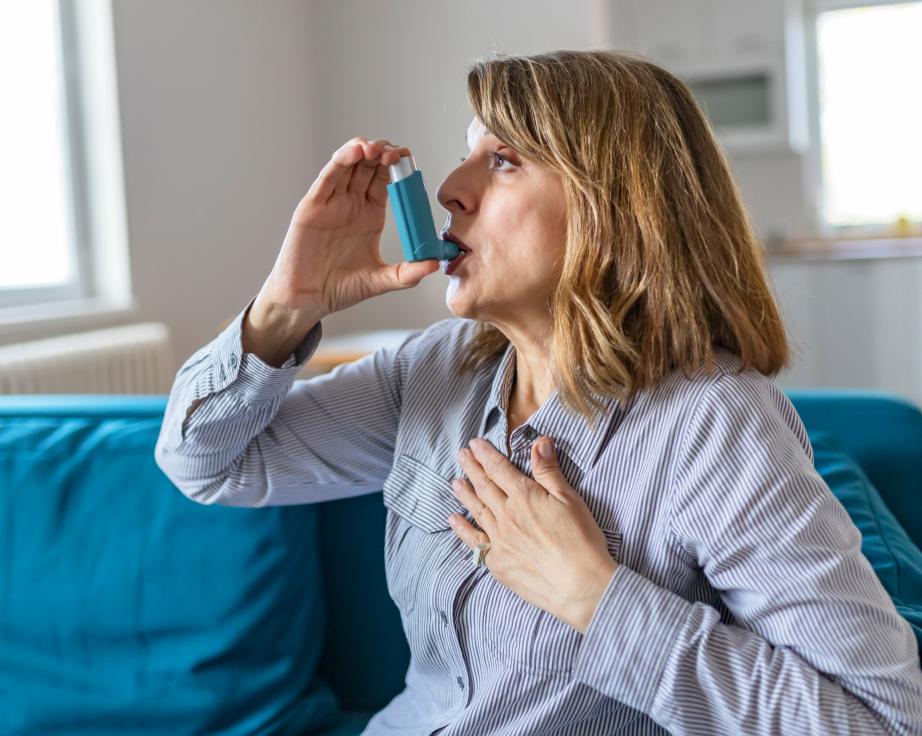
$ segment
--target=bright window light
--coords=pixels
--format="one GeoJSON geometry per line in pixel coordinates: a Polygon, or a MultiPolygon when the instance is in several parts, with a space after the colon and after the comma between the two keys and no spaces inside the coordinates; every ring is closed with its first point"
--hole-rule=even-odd
{"type": "Polygon", "coordinates": [[[71,243],[69,175],[65,97],[56,2],[52,0],[30,0],[26,2],[0,3],[0,88],[3,92],[2,113],[0,120],[0,267],[0,288],[19,288],[67,283],[76,277],[71,243]]]}
{"type": "Polygon", "coordinates": [[[819,14],[817,24],[819,103],[824,221],[833,226],[888,226],[901,219],[922,221],[922,42],[922,2],[832,10],[819,14]]]}

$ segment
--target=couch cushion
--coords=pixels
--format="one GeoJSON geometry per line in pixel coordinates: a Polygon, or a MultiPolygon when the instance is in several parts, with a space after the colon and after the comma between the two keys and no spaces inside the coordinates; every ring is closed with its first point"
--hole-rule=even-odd
{"type": "Polygon", "coordinates": [[[174,734],[179,733],[241,734],[292,733],[332,727],[341,717],[331,691],[314,676],[323,638],[323,612],[315,541],[316,513],[310,505],[251,509],[198,505],[183,496],[155,465],[153,453],[163,410],[128,414],[88,405],[83,412],[0,414],[0,694],[0,733],[174,734]]]}
{"type": "Polygon", "coordinates": [[[812,431],[809,435],[814,451],[814,464],[818,472],[847,511],[862,535],[862,552],[869,561],[894,603],[898,612],[912,625],[922,656],[922,553],[907,535],[858,464],[842,450],[838,443],[829,433],[812,431]]]}
{"type": "Polygon", "coordinates": [[[807,429],[812,432],[827,432],[834,436],[838,445],[855,461],[873,484],[886,505],[917,547],[922,547],[922,507],[917,500],[922,485],[922,411],[906,399],[886,392],[857,389],[804,389],[787,391],[788,395],[807,429]]]}

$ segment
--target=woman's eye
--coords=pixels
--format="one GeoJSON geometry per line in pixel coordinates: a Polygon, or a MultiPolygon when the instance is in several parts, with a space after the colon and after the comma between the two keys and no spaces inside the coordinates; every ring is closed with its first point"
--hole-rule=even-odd
{"type": "Polygon", "coordinates": [[[498,160],[507,163],[511,164],[506,158],[501,155],[497,153],[492,153],[494,154],[490,154],[494,157],[494,160],[498,160]]]}
{"type": "MultiPolygon", "coordinates": [[[[495,160],[499,160],[503,162],[511,164],[508,159],[497,153],[490,154],[495,160]]],[[[466,159],[466,157],[461,157],[459,162],[464,162],[466,159]]]]}

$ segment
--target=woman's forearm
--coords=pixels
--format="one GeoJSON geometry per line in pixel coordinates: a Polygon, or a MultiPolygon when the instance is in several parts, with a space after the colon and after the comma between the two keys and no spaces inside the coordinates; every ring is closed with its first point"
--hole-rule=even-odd
{"type": "Polygon", "coordinates": [[[321,319],[323,315],[318,312],[312,313],[291,309],[282,304],[272,301],[260,293],[246,313],[242,328],[241,340],[244,352],[252,353],[269,365],[276,368],[280,367],[302,341],[307,334],[321,319]]]}
{"type": "MultiPolygon", "coordinates": [[[[755,631],[721,622],[718,610],[701,602],[691,603],[622,565],[616,571],[584,638],[572,677],[647,714],[674,734],[727,733],[766,734],[918,734],[922,728],[922,677],[912,635],[898,627],[877,635],[865,633],[867,661],[842,659],[853,647],[827,653],[839,673],[823,673],[787,645],[774,645],[755,631]],[[892,640],[892,646],[880,642],[885,636],[892,640]],[[849,682],[852,692],[840,683],[849,682]],[[879,666],[889,657],[886,668],[879,666]],[[875,656],[873,649],[885,650],[875,656]],[[906,652],[898,658],[894,651],[906,652]]],[[[868,609],[865,618],[856,610],[855,630],[865,632],[881,619],[868,609]]],[[[820,657],[822,652],[812,652],[805,656],[820,657]]],[[[885,610],[890,601],[880,601],[885,610]]]]}

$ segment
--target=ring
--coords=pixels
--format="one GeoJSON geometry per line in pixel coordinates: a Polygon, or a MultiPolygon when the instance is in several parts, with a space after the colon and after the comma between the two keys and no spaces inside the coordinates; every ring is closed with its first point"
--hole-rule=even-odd
{"type": "Polygon", "coordinates": [[[490,543],[478,543],[472,554],[472,562],[474,566],[482,566],[487,552],[490,548],[490,543]]]}

